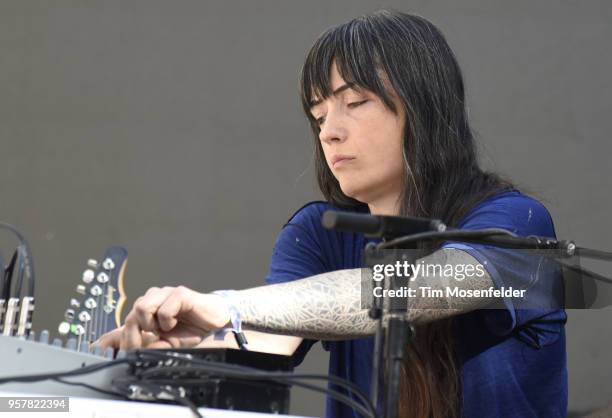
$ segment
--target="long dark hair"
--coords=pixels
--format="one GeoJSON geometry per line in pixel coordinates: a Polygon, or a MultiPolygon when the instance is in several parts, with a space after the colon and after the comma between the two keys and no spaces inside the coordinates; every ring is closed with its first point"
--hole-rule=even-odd
{"type": "MultiPolygon", "coordinates": [[[[300,86],[301,100],[315,137],[315,161],[318,184],[326,200],[338,207],[348,209],[363,209],[365,204],[345,196],[327,164],[318,136],[319,127],[309,111],[314,100],[331,96],[330,70],[334,61],[343,80],[375,93],[392,112],[404,111],[406,116],[403,151],[405,174],[399,214],[440,219],[450,226],[456,226],[471,208],[491,196],[514,187],[510,182],[479,168],[473,135],[468,122],[462,74],[456,59],[443,35],[432,23],[421,17],[393,11],[381,10],[329,29],[318,38],[308,53],[301,74],[300,86]],[[390,85],[399,98],[403,109],[396,108],[386,85],[390,85]]],[[[459,416],[461,407],[460,376],[454,356],[451,320],[442,320],[419,327],[417,339],[410,345],[406,359],[400,407],[407,417],[406,405],[411,405],[410,416],[421,418],[445,418],[459,416]]]]}

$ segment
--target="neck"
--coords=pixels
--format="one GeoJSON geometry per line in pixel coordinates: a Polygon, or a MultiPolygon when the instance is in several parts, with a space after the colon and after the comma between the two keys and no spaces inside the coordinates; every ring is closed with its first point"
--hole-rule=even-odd
{"type": "Polygon", "coordinates": [[[398,216],[400,209],[400,202],[398,196],[387,196],[385,197],[368,203],[369,210],[371,215],[377,215],[398,216]]]}

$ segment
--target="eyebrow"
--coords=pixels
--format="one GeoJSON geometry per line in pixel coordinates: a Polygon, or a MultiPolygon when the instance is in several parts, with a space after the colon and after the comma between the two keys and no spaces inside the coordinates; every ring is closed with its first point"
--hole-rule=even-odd
{"type": "MultiPolygon", "coordinates": [[[[346,83],[335,89],[332,93],[333,96],[336,96],[344,91],[353,87],[355,85],[352,83],[346,83]]],[[[315,100],[310,103],[310,109],[315,106],[323,102],[322,98],[317,100],[315,100]]]]}

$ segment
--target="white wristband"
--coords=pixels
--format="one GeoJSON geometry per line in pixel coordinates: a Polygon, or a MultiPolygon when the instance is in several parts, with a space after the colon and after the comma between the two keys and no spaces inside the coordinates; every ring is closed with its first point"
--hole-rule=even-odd
{"type": "Polygon", "coordinates": [[[211,292],[224,298],[228,304],[230,316],[231,327],[227,327],[219,330],[214,333],[215,340],[223,340],[227,332],[233,332],[235,338],[238,345],[241,350],[248,350],[247,346],[248,342],[242,330],[242,325],[240,312],[236,305],[234,295],[237,292],[233,290],[219,290],[217,291],[211,292]]]}

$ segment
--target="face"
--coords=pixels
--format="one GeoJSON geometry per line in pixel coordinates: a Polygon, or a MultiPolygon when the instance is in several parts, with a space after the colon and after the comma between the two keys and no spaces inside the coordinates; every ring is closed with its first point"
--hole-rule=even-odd
{"type": "Polygon", "coordinates": [[[333,63],[330,74],[331,90],[335,93],[313,106],[310,111],[320,127],[319,139],[329,168],[339,183],[344,194],[369,205],[371,209],[397,201],[400,195],[404,173],[403,164],[403,134],[405,119],[403,109],[397,97],[393,95],[398,114],[387,108],[382,100],[371,92],[357,87],[351,88],[342,78],[333,63]]]}

